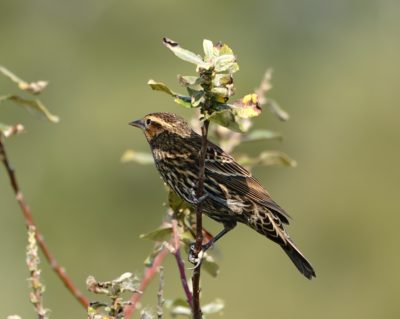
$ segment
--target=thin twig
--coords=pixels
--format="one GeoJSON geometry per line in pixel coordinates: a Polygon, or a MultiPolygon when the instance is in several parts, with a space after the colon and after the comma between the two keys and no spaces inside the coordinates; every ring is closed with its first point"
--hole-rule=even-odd
{"type": "Polygon", "coordinates": [[[36,230],[34,226],[29,226],[28,231],[28,242],[26,254],[26,261],[30,275],[29,279],[32,290],[30,294],[30,300],[34,307],[39,319],[48,319],[47,310],[44,308],[42,294],[45,289],[41,281],[40,275],[41,271],[39,267],[40,260],[38,254],[38,248],[35,234],[36,230]]]}
{"type": "Polygon", "coordinates": [[[181,283],[186,296],[186,298],[191,309],[193,308],[193,296],[189,288],[188,281],[186,276],[185,265],[182,257],[180,251],[180,244],[179,235],[177,227],[177,221],[176,219],[172,219],[173,238],[174,242],[174,250],[173,254],[176,260],[180,276],[181,283]]]}
{"type": "Polygon", "coordinates": [[[61,266],[50,251],[42,235],[39,231],[33,220],[33,217],[30,209],[25,200],[24,196],[19,187],[14,170],[11,166],[8,159],[4,143],[0,137],[0,159],[3,163],[9,177],[11,185],[15,194],[17,202],[18,202],[23,214],[25,221],[27,227],[34,226],[36,229],[36,239],[45,257],[52,268],[67,288],[83,307],[87,308],[89,304],[89,301],[87,297],[83,295],[75,285],[70,277],[66,273],[65,269],[61,266]]]}
{"type": "MultiPolygon", "coordinates": [[[[163,262],[169,251],[165,246],[155,258],[151,267],[146,268],[145,272],[139,287],[138,290],[144,292],[147,287],[153,278],[157,273],[158,269],[163,262]]],[[[138,294],[134,293],[130,300],[130,304],[126,306],[124,311],[125,317],[127,319],[131,318],[136,309],[141,298],[143,294],[138,294]]]]}
{"type": "MultiPolygon", "coordinates": [[[[204,193],[205,167],[205,160],[207,148],[207,137],[208,133],[209,121],[205,120],[202,127],[202,146],[200,155],[199,160],[199,170],[198,185],[197,189],[196,196],[199,201],[196,207],[196,233],[195,252],[198,256],[202,249],[203,236],[202,217],[202,202],[201,198],[203,197],[204,193]]],[[[202,315],[200,305],[200,286],[201,264],[201,259],[199,263],[195,268],[193,272],[192,280],[193,302],[193,315],[194,319],[201,319],[202,315]]]]}
{"type": "Polygon", "coordinates": [[[162,319],[163,317],[163,309],[164,299],[163,295],[164,287],[164,270],[163,266],[160,266],[159,269],[159,286],[157,296],[157,317],[158,319],[162,319]]]}

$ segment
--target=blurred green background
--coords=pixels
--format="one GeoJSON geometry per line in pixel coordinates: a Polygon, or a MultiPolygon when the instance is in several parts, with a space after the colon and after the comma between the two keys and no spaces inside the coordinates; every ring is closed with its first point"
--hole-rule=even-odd
{"type": "MultiPolygon", "coordinates": [[[[148,151],[148,145],[140,132],[127,125],[128,121],[154,111],[173,111],[189,118],[192,112],[175,105],[166,95],[151,91],[146,84],[149,78],[164,81],[177,90],[176,74],[192,74],[195,68],[173,56],[160,42],[167,35],[187,48],[200,53],[203,38],[227,42],[237,55],[241,70],[236,76],[237,97],[255,89],[267,66],[275,69],[271,94],[292,115],[289,122],[281,123],[267,111],[256,121],[256,127],[266,127],[283,132],[284,142],[256,142],[244,150],[253,154],[264,149],[281,149],[298,161],[298,168],[257,168],[254,173],[294,218],[289,232],[316,268],[317,279],[309,282],[300,275],[279,248],[242,225],[220,242],[216,250],[222,273],[215,279],[204,273],[202,280],[204,304],[219,296],[226,301],[225,318],[399,318],[400,253],[398,249],[400,157],[399,137],[400,29],[400,2],[394,0],[364,1],[207,1],[203,2],[173,1],[110,1],[2,0],[0,4],[0,63],[27,80],[47,79],[52,83],[41,98],[53,112],[62,118],[56,126],[11,104],[0,106],[1,122],[23,122],[29,132],[6,142],[9,154],[38,225],[55,255],[83,290],[86,277],[91,274],[102,280],[111,279],[126,271],[143,272],[143,261],[152,248],[153,242],[138,239],[139,234],[155,228],[162,219],[166,194],[154,167],[120,163],[120,156],[126,148],[148,151]]],[[[24,318],[35,317],[28,299],[27,271],[24,263],[26,239],[22,216],[11,191],[5,171],[0,168],[0,318],[17,312],[24,318]]],[[[52,310],[51,318],[85,318],[85,314],[43,261],[43,276],[46,286],[45,305],[52,310]]],[[[166,298],[183,296],[174,261],[169,257],[166,263],[166,298]]],[[[154,282],[141,303],[149,309],[156,309],[156,286],[154,282]]],[[[17,92],[14,85],[4,78],[0,78],[1,93],[17,92]]],[[[220,226],[207,220],[207,224],[215,233],[220,226]]]]}

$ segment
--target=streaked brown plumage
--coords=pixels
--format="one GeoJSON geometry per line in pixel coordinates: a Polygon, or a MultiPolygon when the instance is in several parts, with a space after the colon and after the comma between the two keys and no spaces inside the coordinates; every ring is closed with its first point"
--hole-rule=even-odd
{"type": "MultiPolygon", "coordinates": [[[[315,276],[314,269],[294,244],[284,228],[283,224],[288,224],[288,214],[277,204],[273,201],[268,193],[254,177],[228,154],[212,142],[208,142],[205,164],[205,176],[204,189],[206,196],[202,204],[204,213],[211,218],[224,224],[224,228],[205,249],[237,225],[237,221],[243,223],[280,245],[303,275],[310,279],[315,276]]],[[[181,197],[189,203],[196,204],[196,193],[199,168],[199,155],[201,148],[201,136],[194,132],[182,118],[172,113],[152,113],[139,120],[129,123],[143,130],[152,151],[156,166],[165,182],[181,197]]]]}

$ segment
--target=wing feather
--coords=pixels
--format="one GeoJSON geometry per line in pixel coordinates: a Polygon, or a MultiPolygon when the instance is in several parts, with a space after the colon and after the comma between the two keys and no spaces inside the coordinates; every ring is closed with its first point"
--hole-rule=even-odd
{"type": "Polygon", "coordinates": [[[219,147],[209,141],[205,164],[206,174],[225,186],[230,191],[240,196],[246,196],[251,200],[269,209],[280,217],[284,223],[288,223],[288,219],[290,216],[275,202],[271,198],[269,194],[256,178],[254,178],[250,172],[234,160],[230,155],[226,153],[219,147]]]}

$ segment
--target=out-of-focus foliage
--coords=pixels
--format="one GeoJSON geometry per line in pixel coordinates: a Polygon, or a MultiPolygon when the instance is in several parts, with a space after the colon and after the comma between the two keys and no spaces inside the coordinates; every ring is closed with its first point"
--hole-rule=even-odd
{"type": "Polygon", "coordinates": [[[142,293],[138,289],[139,283],[139,279],[131,273],[128,272],[121,275],[117,278],[111,281],[101,282],[96,280],[93,276],[89,276],[86,281],[86,284],[89,291],[96,294],[105,295],[111,300],[107,303],[101,302],[91,302],[91,303],[88,309],[88,317],[91,319],[124,318],[124,313],[123,311],[126,305],[130,301],[124,301],[123,296],[124,292],[137,293],[142,293]]]}
{"type": "MultiPolygon", "coordinates": [[[[399,280],[400,256],[390,243],[397,244],[400,219],[398,195],[400,150],[398,146],[400,110],[398,106],[400,75],[397,69],[399,52],[400,2],[391,0],[283,1],[216,1],[207,3],[152,1],[34,1],[2,0],[0,6],[1,64],[24,79],[50,79],[51,85],[38,97],[63,120],[57,125],[50,125],[38,115],[36,120],[10,102],[0,104],[1,123],[23,123],[30,133],[18,136],[8,143],[8,151],[37,222],[51,248],[83,291],[85,279],[90,272],[97,278],[114,278],[124,271],[142,272],[144,256],[153,248],[153,242],[137,239],[140,234],[159,225],[165,210],[160,203],[168,199],[154,166],[120,165],[120,156],[126,148],[148,153],[148,146],[142,135],[126,124],[150,112],[169,110],[188,117],[191,111],[179,107],[162,94],[154,94],[145,83],[151,76],[167,83],[173,91],[185,93],[174,77],[175,73],[192,74],[195,66],[176,59],[160,46],[161,38],[167,34],[195,52],[201,52],[201,38],[224,40],[238,54],[241,70],[235,74],[236,96],[242,97],[255,89],[266,68],[274,66],[274,87],[269,95],[278,101],[290,115],[290,122],[283,125],[265,110],[250,130],[266,128],[282,132],[285,141],[268,140],[243,143],[235,151],[256,157],[262,150],[279,149],[296,158],[297,168],[254,167],[254,175],[292,216],[290,234],[315,266],[318,277],[311,283],[301,278],[282,252],[260,236],[241,226],[215,246],[213,253],[221,268],[217,280],[204,273],[202,297],[205,305],[218,295],[225,300],[224,318],[258,318],[262,316],[285,318],[399,318],[397,284],[399,280]],[[255,291],[254,297],[243,300],[243,295],[255,291]]],[[[32,318],[32,307],[28,298],[27,271],[24,263],[25,229],[4,171],[0,169],[0,277],[3,288],[0,292],[0,318],[16,312],[23,318],[32,318]]],[[[82,309],[53,275],[44,277],[46,306],[52,309],[51,318],[81,318],[82,309]]],[[[165,274],[166,300],[181,295],[181,289],[173,259],[168,257],[165,274]]],[[[38,98],[20,90],[8,78],[0,76],[0,93],[38,98]]],[[[156,304],[157,281],[140,302],[146,310],[156,304]]],[[[205,219],[207,228],[214,233],[221,228],[205,219]]],[[[49,266],[43,263],[43,273],[50,273],[49,266]]]]}
{"type": "MultiPolygon", "coordinates": [[[[0,96],[0,103],[3,103],[7,101],[13,102],[15,104],[38,112],[47,118],[51,122],[55,123],[59,122],[59,117],[52,114],[50,112],[40,100],[35,98],[33,100],[31,97],[27,98],[22,97],[18,95],[9,94],[0,96]]],[[[0,65],[0,73],[4,76],[8,78],[12,81],[17,84],[18,88],[23,91],[27,92],[33,95],[39,95],[47,87],[48,83],[47,81],[38,81],[29,83],[21,79],[10,71],[4,67],[0,65]]],[[[0,123],[0,134],[6,137],[10,134],[11,126],[0,123]]],[[[0,94],[5,94],[2,91],[0,94]]]]}

